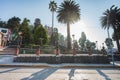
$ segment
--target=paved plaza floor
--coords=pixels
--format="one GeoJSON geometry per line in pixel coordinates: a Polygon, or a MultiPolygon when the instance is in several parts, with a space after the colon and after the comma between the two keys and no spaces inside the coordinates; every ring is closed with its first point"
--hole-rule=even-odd
{"type": "Polygon", "coordinates": [[[89,69],[91,68],[86,69],[78,68],[0,68],[0,80],[120,80],[120,69],[106,68],[93,68],[89,69]]]}

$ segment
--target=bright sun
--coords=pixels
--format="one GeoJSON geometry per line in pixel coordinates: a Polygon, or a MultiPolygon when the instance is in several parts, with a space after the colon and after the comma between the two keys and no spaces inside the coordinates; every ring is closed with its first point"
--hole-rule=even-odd
{"type": "Polygon", "coordinates": [[[85,25],[84,21],[81,20],[71,25],[71,35],[74,34],[76,39],[78,40],[80,38],[81,34],[81,32],[85,32],[86,30],[86,23],[85,25]]]}
{"type": "Polygon", "coordinates": [[[81,20],[81,21],[79,21],[71,25],[71,31],[72,31],[72,28],[73,30],[75,29],[75,32],[76,30],[82,30],[82,31],[85,31],[85,28],[86,28],[86,24],[84,23],[84,21],[81,20]],[[73,28],[74,28],[74,29],[73,28]]]}

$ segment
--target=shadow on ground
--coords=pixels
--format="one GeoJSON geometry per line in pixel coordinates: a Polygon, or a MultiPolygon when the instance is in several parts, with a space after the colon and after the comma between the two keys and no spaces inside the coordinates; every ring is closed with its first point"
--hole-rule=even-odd
{"type": "Polygon", "coordinates": [[[44,80],[57,70],[59,68],[46,68],[44,69],[39,71],[33,74],[28,77],[21,79],[22,80],[44,80]]]}

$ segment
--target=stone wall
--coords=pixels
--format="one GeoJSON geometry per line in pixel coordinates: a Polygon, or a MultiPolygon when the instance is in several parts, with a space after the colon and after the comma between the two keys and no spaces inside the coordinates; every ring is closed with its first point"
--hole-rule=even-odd
{"type": "Polygon", "coordinates": [[[98,56],[18,56],[14,57],[14,62],[29,62],[33,63],[31,62],[38,63],[48,63],[53,64],[68,63],[83,63],[98,64],[109,64],[110,62],[107,56],[102,56],[96,55],[98,56]]]}

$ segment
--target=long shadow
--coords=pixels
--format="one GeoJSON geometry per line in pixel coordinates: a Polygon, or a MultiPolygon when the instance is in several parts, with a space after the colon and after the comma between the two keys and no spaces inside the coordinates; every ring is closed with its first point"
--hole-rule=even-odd
{"type": "Polygon", "coordinates": [[[18,69],[20,68],[11,68],[13,69],[9,69],[4,71],[0,71],[0,74],[10,72],[18,69]]]}
{"type": "Polygon", "coordinates": [[[69,74],[69,80],[71,80],[72,77],[74,77],[75,68],[72,68],[69,74]]]}
{"type": "Polygon", "coordinates": [[[58,69],[59,68],[46,68],[44,69],[32,74],[31,76],[21,79],[22,80],[44,80],[58,69]]]}
{"type": "Polygon", "coordinates": [[[102,76],[106,79],[104,80],[111,80],[108,76],[99,69],[97,69],[97,72],[102,76]]]}

